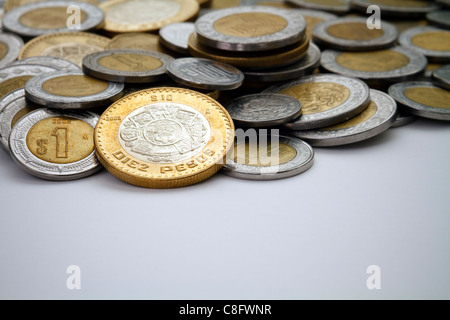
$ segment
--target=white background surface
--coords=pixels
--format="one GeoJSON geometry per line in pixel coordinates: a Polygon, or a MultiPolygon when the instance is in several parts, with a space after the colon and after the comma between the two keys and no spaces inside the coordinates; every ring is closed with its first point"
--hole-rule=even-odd
{"type": "Polygon", "coordinates": [[[450,298],[450,123],[421,120],[407,127],[394,129],[368,142],[346,147],[316,150],[315,166],[307,173],[290,179],[271,182],[255,182],[234,179],[220,174],[199,185],[175,190],[146,190],[123,183],[105,171],[83,180],[68,182],[47,182],[33,177],[20,170],[5,152],[0,153],[0,298],[7,299],[382,299],[450,298]],[[381,266],[382,290],[368,291],[366,268],[371,265],[381,266]],[[77,264],[81,269],[81,290],[68,291],[66,267],[77,264]]]}

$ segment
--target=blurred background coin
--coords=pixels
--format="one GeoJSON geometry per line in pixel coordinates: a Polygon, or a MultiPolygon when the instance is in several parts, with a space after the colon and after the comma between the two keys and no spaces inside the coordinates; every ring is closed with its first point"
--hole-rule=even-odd
{"type": "Polygon", "coordinates": [[[195,30],[195,24],[190,22],[185,22],[183,23],[173,23],[165,26],[160,29],[159,34],[161,44],[167,48],[173,51],[182,54],[187,55],[189,54],[188,45],[188,41],[189,37],[195,30]]]}
{"type": "Polygon", "coordinates": [[[446,30],[434,27],[417,27],[406,30],[399,36],[399,41],[401,45],[421,53],[427,57],[430,62],[443,63],[450,62],[450,30],[446,30]]]}
{"type": "Polygon", "coordinates": [[[24,44],[21,38],[13,34],[4,33],[0,33],[0,68],[4,67],[16,60],[24,44]]]}
{"type": "Polygon", "coordinates": [[[432,79],[434,83],[435,84],[445,89],[450,90],[450,65],[445,65],[445,66],[433,71],[432,74],[432,79]]]}

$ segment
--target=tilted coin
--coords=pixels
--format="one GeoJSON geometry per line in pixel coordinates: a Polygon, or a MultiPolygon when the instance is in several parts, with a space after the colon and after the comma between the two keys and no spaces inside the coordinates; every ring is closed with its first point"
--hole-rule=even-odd
{"type": "Polygon", "coordinates": [[[88,75],[102,80],[127,83],[142,83],[155,82],[165,78],[167,66],[173,61],[173,58],[162,53],[141,50],[127,49],[118,49],[99,52],[87,55],[83,60],[83,71],[88,75]]]}
{"type": "Polygon", "coordinates": [[[81,71],[80,67],[74,63],[66,59],[48,56],[36,56],[22,59],[14,62],[10,64],[10,66],[21,65],[35,65],[46,66],[51,67],[59,71],[81,71]]]}
{"type": "Polygon", "coordinates": [[[94,143],[94,129],[99,117],[95,113],[88,112],[59,111],[48,109],[38,109],[28,114],[19,120],[12,130],[10,138],[10,148],[12,156],[19,166],[29,173],[40,178],[49,180],[62,181],[84,178],[98,171],[101,167],[95,156],[94,143]]]}
{"type": "Polygon", "coordinates": [[[376,50],[390,47],[396,42],[398,35],[397,28],[383,20],[381,29],[369,29],[367,26],[367,18],[343,18],[336,20],[326,21],[319,24],[314,28],[314,42],[319,45],[333,48],[338,50],[351,51],[361,51],[376,50]]]}
{"type": "Polygon", "coordinates": [[[389,94],[396,100],[399,105],[400,110],[411,114],[430,119],[450,121],[450,91],[441,88],[434,85],[430,82],[422,81],[411,81],[392,85],[389,89],[389,94]]]}
{"type": "Polygon", "coordinates": [[[301,9],[296,9],[296,11],[300,13],[304,18],[306,22],[307,28],[306,32],[311,39],[313,36],[313,31],[316,25],[320,23],[325,21],[329,21],[338,19],[339,18],[335,15],[327,12],[317,10],[301,9]]]}
{"type": "Polygon", "coordinates": [[[297,98],[302,104],[303,112],[302,117],[298,120],[284,125],[287,129],[294,130],[307,130],[320,128],[333,125],[347,120],[359,114],[366,109],[370,101],[370,95],[368,86],[362,80],[336,75],[319,74],[304,77],[294,81],[282,84],[272,86],[263,91],[265,93],[276,93],[285,94],[297,98]]]}
{"type": "Polygon", "coordinates": [[[362,113],[351,119],[339,124],[317,130],[303,131],[291,131],[291,134],[310,143],[314,147],[324,147],[345,145],[366,140],[378,135],[389,129],[397,116],[397,106],[395,101],[388,95],[380,91],[374,90],[370,90],[371,101],[368,107],[362,113]]]}
{"type": "Polygon", "coordinates": [[[218,172],[224,164],[224,157],[232,146],[234,139],[234,126],[232,120],[224,108],[216,101],[209,97],[194,91],[177,88],[153,88],[127,96],[110,106],[102,115],[96,128],[95,135],[96,150],[100,160],[107,170],[121,180],[134,185],[150,188],[170,188],[181,187],[201,182],[218,172]]]}
{"type": "Polygon", "coordinates": [[[18,121],[24,116],[32,111],[36,110],[40,107],[30,102],[25,99],[25,92],[23,88],[18,90],[14,91],[4,97],[0,102],[0,147],[9,152],[9,140],[10,134],[12,129],[18,121]]]}
{"type": "Polygon", "coordinates": [[[310,145],[303,141],[294,137],[282,136],[268,136],[260,135],[257,141],[245,141],[237,139],[233,151],[227,158],[227,162],[222,171],[226,175],[241,179],[262,181],[282,179],[292,177],[303,173],[312,167],[314,160],[314,152],[310,145]]]}
{"type": "Polygon", "coordinates": [[[195,57],[211,59],[238,67],[253,68],[255,69],[277,67],[285,66],[296,62],[302,59],[308,50],[310,43],[309,38],[305,37],[300,43],[294,44],[282,49],[272,50],[268,51],[254,52],[247,53],[243,55],[239,52],[229,52],[208,47],[198,42],[197,36],[194,32],[189,38],[188,44],[191,55],[195,57]]]}
{"type": "Polygon", "coordinates": [[[20,51],[24,45],[23,40],[19,37],[15,35],[6,33],[0,33],[0,68],[4,67],[17,59],[20,51]]]}
{"type": "Polygon", "coordinates": [[[405,126],[410,124],[417,120],[417,117],[411,114],[399,112],[398,111],[397,116],[394,122],[391,126],[391,128],[397,128],[405,126]]]}
{"type": "Polygon", "coordinates": [[[109,38],[94,34],[85,32],[64,32],[62,33],[54,33],[37,37],[31,40],[25,44],[19,55],[19,60],[22,59],[35,56],[49,56],[63,58],[75,63],[80,67],[82,66],[82,59],[88,54],[104,50],[110,40],[109,38]]]}
{"type": "Polygon", "coordinates": [[[236,127],[251,127],[255,128],[277,126],[294,120],[300,117],[302,113],[302,106],[298,99],[290,96],[270,93],[261,93],[250,95],[242,96],[231,101],[224,106],[226,108],[234,122],[236,127]]]}
{"type": "Polygon", "coordinates": [[[235,89],[241,86],[244,80],[244,75],[241,71],[230,65],[208,59],[196,58],[181,58],[172,61],[168,66],[167,73],[174,81],[191,87],[206,90],[230,90],[235,89]]]}
{"type": "Polygon", "coordinates": [[[102,3],[100,6],[106,13],[104,30],[112,32],[138,32],[155,31],[168,24],[178,22],[184,22],[194,17],[199,12],[199,5],[197,1],[193,0],[113,0],[102,3]]]}
{"type": "Polygon", "coordinates": [[[383,15],[390,16],[398,18],[406,16],[411,17],[417,15],[423,15],[427,13],[435,11],[439,9],[439,5],[435,3],[430,1],[414,0],[352,0],[352,4],[355,9],[366,14],[367,8],[372,5],[377,5],[380,9],[383,15]]]}
{"type": "Polygon", "coordinates": [[[73,21],[73,25],[77,22],[76,31],[88,31],[94,29],[103,23],[104,17],[103,11],[96,6],[88,3],[76,1],[59,1],[51,1],[31,3],[13,9],[6,12],[2,21],[4,29],[24,37],[33,37],[56,32],[63,32],[70,31],[68,26],[74,13],[67,8],[76,7],[79,9],[80,17],[79,21],[73,21]]]}
{"type": "Polygon", "coordinates": [[[446,65],[446,66],[440,68],[432,72],[432,79],[434,83],[435,84],[439,86],[448,90],[450,90],[450,65],[446,65]]]}
{"type": "Polygon", "coordinates": [[[308,9],[321,10],[330,12],[341,15],[347,13],[350,9],[350,1],[346,0],[325,0],[321,1],[311,0],[287,0],[286,2],[293,5],[303,8],[308,9]]]}
{"type": "Polygon", "coordinates": [[[449,29],[450,27],[450,11],[436,11],[438,12],[434,12],[427,14],[426,19],[432,24],[442,28],[449,29]]]}
{"type": "Polygon", "coordinates": [[[421,54],[415,51],[401,46],[397,46],[389,49],[375,51],[359,52],[344,52],[332,50],[326,50],[322,52],[321,61],[321,66],[328,71],[346,76],[359,78],[365,81],[371,86],[387,85],[402,81],[406,81],[418,76],[423,75],[427,66],[427,59],[421,54]]]}
{"type": "Polygon", "coordinates": [[[244,7],[229,8],[212,12],[201,17],[195,22],[195,27],[199,42],[205,45],[218,49],[229,51],[256,51],[278,49],[298,42],[304,38],[306,27],[306,23],[302,15],[294,10],[290,10],[259,6],[242,6],[244,7]]]}
{"type": "Polygon", "coordinates": [[[43,106],[59,109],[70,109],[91,108],[103,106],[107,105],[122,97],[124,85],[119,83],[108,82],[89,77],[80,72],[74,71],[70,72],[62,71],[47,73],[33,78],[28,81],[25,86],[25,93],[27,98],[33,102],[43,106]]]}
{"type": "Polygon", "coordinates": [[[171,52],[164,47],[160,43],[160,38],[158,35],[141,32],[137,32],[133,33],[126,33],[117,35],[112,38],[108,44],[105,49],[107,50],[120,49],[134,49],[141,50],[154,51],[166,54],[173,56],[173,52],[171,52]]]}
{"type": "Polygon", "coordinates": [[[169,49],[182,54],[189,54],[188,45],[188,41],[189,37],[195,30],[195,24],[190,22],[185,22],[183,23],[174,23],[167,25],[160,29],[159,33],[160,39],[161,44],[162,44],[169,49]]]}
{"type": "Polygon", "coordinates": [[[241,69],[245,76],[245,82],[250,84],[261,83],[266,83],[284,81],[290,80],[311,74],[319,67],[320,63],[321,52],[317,46],[311,43],[305,56],[299,61],[284,67],[278,68],[263,69],[257,70],[245,69],[241,69]]]}
{"type": "Polygon", "coordinates": [[[427,57],[430,62],[450,62],[450,31],[433,27],[419,27],[415,28],[411,28],[400,34],[399,41],[401,45],[414,50],[423,54],[427,57]]]}

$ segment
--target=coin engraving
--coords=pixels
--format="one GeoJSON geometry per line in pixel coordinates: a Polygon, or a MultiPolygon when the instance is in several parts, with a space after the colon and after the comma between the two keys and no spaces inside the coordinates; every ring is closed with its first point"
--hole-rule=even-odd
{"type": "Polygon", "coordinates": [[[346,52],[339,54],[336,58],[336,62],[343,67],[354,70],[368,72],[383,72],[395,70],[405,67],[410,63],[410,59],[402,53],[391,50],[379,50],[381,51],[363,52],[346,52]],[[366,62],[370,61],[370,63],[366,62]]]}
{"type": "Polygon", "coordinates": [[[272,144],[269,140],[266,144],[262,149],[259,143],[246,142],[244,146],[234,144],[234,161],[238,164],[250,166],[263,167],[268,167],[277,164],[282,165],[287,163],[293,160],[297,155],[296,149],[289,145],[285,143],[281,142],[277,144],[272,144]],[[278,159],[271,159],[275,156],[278,156],[278,159]],[[265,160],[263,161],[261,160],[261,156],[265,160]]]}
{"type": "Polygon", "coordinates": [[[450,103],[449,105],[450,97],[450,91],[443,89],[439,88],[427,87],[423,87],[417,86],[419,87],[413,87],[405,90],[405,96],[409,99],[415,102],[419,103],[423,105],[437,108],[450,109],[450,103]]]}
{"type": "Polygon", "coordinates": [[[124,24],[130,24],[135,25],[152,23],[169,19],[176,15],[180,9],[180,4],[174,1],[168,0],[134,0],[118,4],[110,9],[107,14],[107,19],[113,22],[124,24]],[[152,10],[148,10],[150,5],[152,10]]]}
{"type": "Polygon", "coordinates": [[[86,55],[100,51],[104,50],[103,48],[94,45],[78,43],[74,42],[63,43],[54,45],[50,45],[49,47],[42,51],[42,55],[46,56],[50,56],[67,59],[75,63],[80,66],[82,65],[82,60],[86,55]]]}
{"type": "Polygon", "coordinates": [[[340,124],[339,124],[322,129],[324,131],[331,131],[345,129],[356,126],[358,125],[366,122],[376,115],[377,111],[378,111],[378,107],[374,101],[371,101],[367,109],[364,111],[359,115],[351,119],[340,124]]]}
{"type": "MultiPolygon", "coordinates": [[[[67,12],[67,7],[59,7],[38,8],[34,10],[26,12],[20,16],[19,21],[21,24],[27,27],[41,29],[45,30],[63,28],[67,26],[67,21],[70,15],[67,12]]],[[[80,22],[84,22],[87,17],[87,13],[80,9],[80,22]]]]}
{"type": "Polygon", "coordinates": [[[63,76],[55,77],[45,81],[42,85],[43,90],[51,94],[67,97],[81,97],[88,96],[101,93],[105,91],[108,87],[108,83],[106,82],[82,75],[71,75],[67,76],[63,76]]]}
{"type": "Polygon", "coordinates": [[[348,40],[360,40],[362,41],[375,39],[381,37],[384,33],[383,29],[370,29],[366,27],[366,24],[359,22],[346,22],[344,23],[337,23],[328,27],[326,30],[329,34],[335,37],[348,40]]]}
{"type": "Polygon", "coordinates": [[[105,56],[99,59],[98,62],[103,67],[115,70],[118,70],[126,72],[135,72],[153,70],[160,68],[163,64],[163,62],[157,58],[146,55],[128,53],[124,54],[117,53],[119,54],[114,54],[105,56]]]}

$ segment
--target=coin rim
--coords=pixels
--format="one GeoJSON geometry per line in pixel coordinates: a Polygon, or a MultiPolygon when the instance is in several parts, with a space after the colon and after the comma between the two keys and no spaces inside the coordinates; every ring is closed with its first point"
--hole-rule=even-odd
{"type": "Polygon", "coordinates": [[[2,99],[0,101],[0,146],[6,151],[10,152],[9,143],[9,139],[12,129],[11,124],[12,120],[17,113],[19,111],[23,108],[17,109],[17,100],[21,99],[25,99],[25,91],[23,88],[14,91],[8,94],[2,99]]]}
{"type": "MultiPolygon", "coordinates": [[[[12,63],[18,58],[20,51],[24,45],[24,43],[22,39],[18,36],[13,34],[7,33],[0,33],[0,42],[4,43],[8,47],[8,51],[4,57],[0,61],[0,68],[3,68],[10,65],[12,63]]],[[[1,17],[0,20],[1,22],[1,17]]]]}
{"type": "Polygon", "coordinates": [[[447,90],[450,90],[450,65],[445,65],[433,71],[432,72],[431,77],[434,84],[438,86],[447,90]],[[446,71],[447,72],[446,74],[448,76],[446,77],[444,76],[446,75],[441,73],[446,71]]]}
{"type": "Polygon", "coordinates": [[[31,57],[28,57],[21,60],[18,60],[8,65],[11,66],[26,65],[33,64],[42,66],[46,66],[54,68],[59,71],[81,71],[81,69],[78,65],[71,61],[66,59],[57,57],[49,56],[35,56],[31,57]]]}
{"type": "Polygon", "coordinates": [[[189,51],[187,41],[185,44],[181,45],[172,39],[171,40],[170,34],[167,33],[169,29],[178,27],[178,29],[174,29],[179,32],[188,32],[183,29],[182,31],[178,30],[187,26],[191,27],[189,35],[195,31],[195,24],[192,22],[181,22],[179,23],[173,23],[163,26],[159,31],[159,40],[161,44],[170,50],[174,51],[181,54],[189,54],[189,51]]]}
{"type": "Polygon", "coordinates": [[[344,5],[335,5],[337,6],[329,5],[324,5],[316,3],[303,1],[301,0],[284,0],[288,3],[291,4],[300,8],[304,8],[308,10],[321,10],[329,12],[331,12],[337,15],[341,15],[345,14],[349,12],[351,8],[349,1],[347,1],[347,5],[343,4],[344,5]]]}

